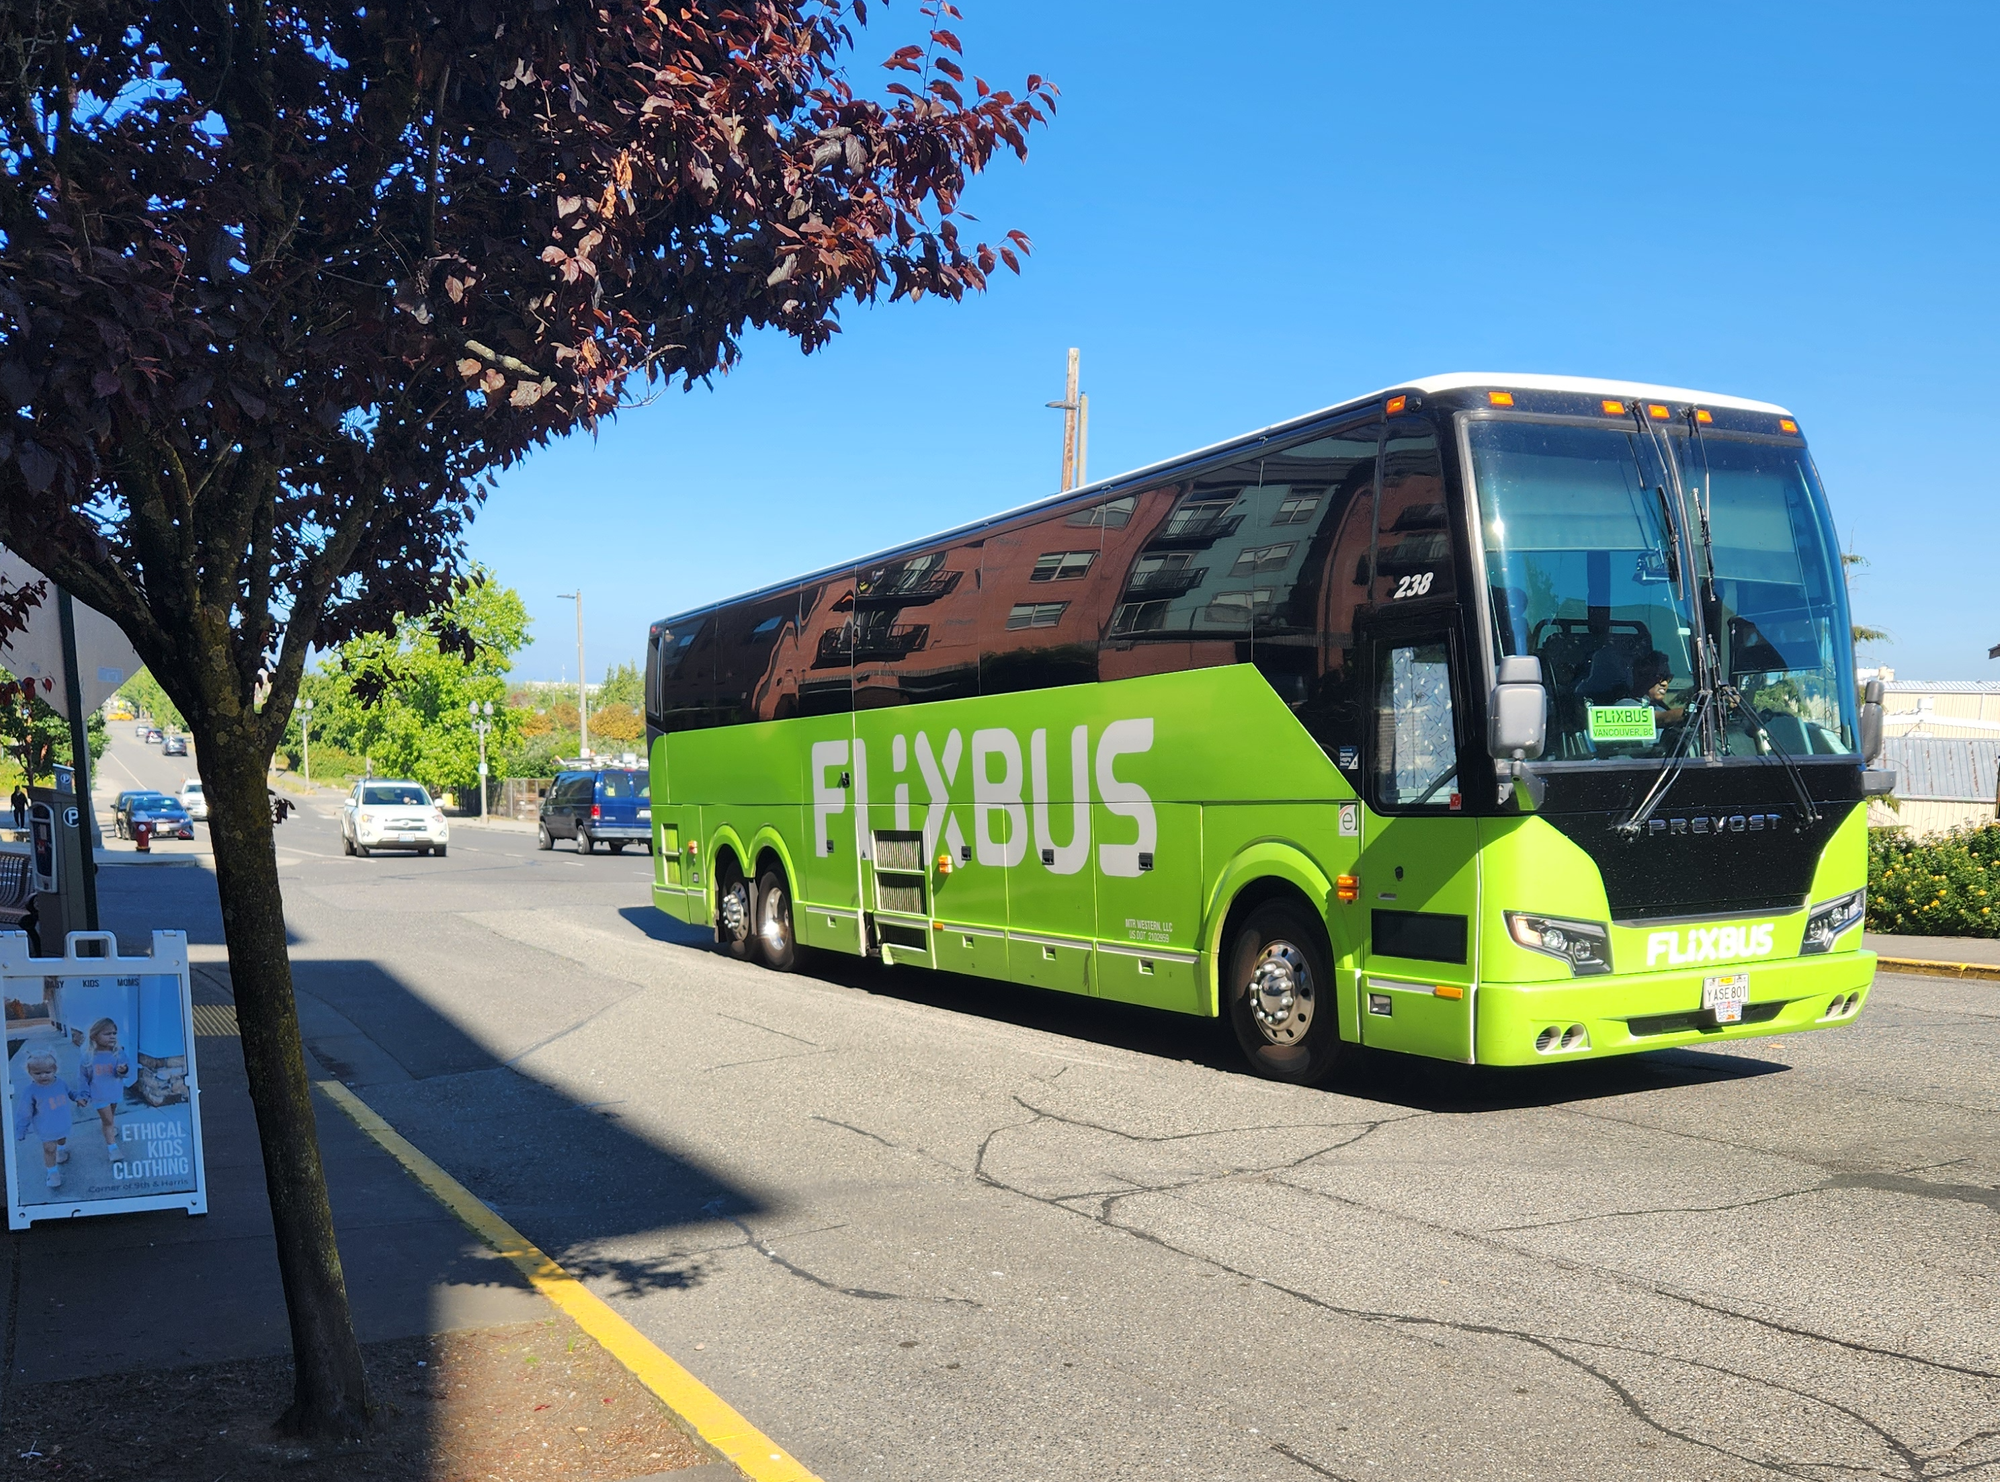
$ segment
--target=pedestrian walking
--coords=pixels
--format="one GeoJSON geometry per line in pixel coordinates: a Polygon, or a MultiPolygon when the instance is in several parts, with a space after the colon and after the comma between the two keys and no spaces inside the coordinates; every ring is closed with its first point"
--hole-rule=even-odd
{"type": "Polygon", "coordinates": [[[13,818],[13,826],[16,831],[23,831],[26,827],[26,816],[29,798],[17,782],[10,799],[13,818]]]}

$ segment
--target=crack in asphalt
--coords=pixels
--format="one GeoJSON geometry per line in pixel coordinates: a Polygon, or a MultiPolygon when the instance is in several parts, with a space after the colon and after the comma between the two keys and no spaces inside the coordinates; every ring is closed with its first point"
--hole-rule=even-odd
{"type": "MultiPolygon", "coordinates": [[[[735,1215],[722,1213],[722,1217],[742,1231],[749,1247],[788,1273],[832,1293],[866,1301],[914,1301],[945,1305],[955,1305],[983,1309],[985,1305],[973,1299],[959,1297],[915,1295],[840,1285],[782,1256],[772,1245],[756,1236],[747,1223],[735,1215]]],[[[822,1227],[815,1234],[843,1227],[835,1225],[822,1227]]]]}
{"type": "MultiPolygon", "coordinates": [[[[1493,1337],[1523,1343],[1588,1376],[1610,1393],[1633,1419],[1665,1437],[1783,1476],[1813,1480],[1831,1467],[1934,1482],[2000,1464],[1997,1457],[1942,1471],[1935,1465],[1996,1433],[1980,1432],[1928,1457],[1880,1422],[1851,1405],[1766,1376],[1739,1371],[1717,1363],[1635,1345],[1423,1314],[1349,1307],[1275,1281],[1116,1218],[1117,1205],[1139,1194],[1172,1192],[1254,1174],[1277,1185],[1561,1269],[1588,1271],[1611,1281],[1720,1316],[1857,1352],[1986,1380],[2000,1379],[2000,1374],[1834,1337],[1719,1306],[1618,1272],[1542,1255],[1483,1233],[1434,1224],[1296,1183],[1279,1175],[1334,1148],[1347,1145],[1405,1117],[1386,1118],[1365,1125],[1352,1137],[1268,1170],[1242,1169],[1120,1191],[1041,1195],[1004,1180],[987,1167],[995,1139],[1048,1120],[1142,1143],[1185,1140],[1126,1131],[1049,1112],[1016,1095],[1013,1099],[1030,1116],[993,1127],[980,1140],[973,1176],[985,1186],[1078,1216],[1197,1263],[1262,1286],[1317,1309],[1355,1321],[1394,1328],[1427,1328],[1474,1337],[1493,1337]],[[1820,1406],[1844,1417],[1877,1438],[1899,1465],[1898,1471],[1752,1454],[1684,1430],[1652,1412],[1624,1381],[1572,1349],[1594,1350],[1697,1369],[1820,1406]],[[1072,1201],[1099,1200],[1095,1212],[1072,1201]]],[[[1285,1447],[1273,1446],[1288,1458],[1329,1476],[1336,1476],[1285,1447]]]]}
{"type": "Polygon", "coordinates": [[[1308,1458],[1283,1443],[1276,1443],[1271,1446],[1271,1450],[1300,1466],[1320,1476],[1331,1479],[1335,1482],[1354,1482],[1354,1479],[1333,1471],[1308,1458]]]}
{"type": "Polygon", "coordinates": [[[823,1045],[800,1036],[776,1029],[771,1026],[712,1009],[709,1011],[716,1017],[809,1045],[815,1049],[825,1049],[823,1045]]]}

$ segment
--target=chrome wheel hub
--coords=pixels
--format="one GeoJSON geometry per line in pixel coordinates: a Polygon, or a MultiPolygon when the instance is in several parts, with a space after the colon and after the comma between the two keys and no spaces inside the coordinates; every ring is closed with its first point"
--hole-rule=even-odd
{"type": "Polygon", "coordinates": [[[762,906],[762,924],[759,932],[766,945],[774,951],[781,951],[786,946],[789,932],[789,914],[784,890],[774,887],[767,894],[762,906]]]}
{"type": "Polygon", "coordinates": [[[747,936],[749,923],[749,904],[747,886],[740,880],[731,884],[722,894],[719,908],[723,928],[731,939],[740,941],[747,936]]]}
{"type": "Polygon", "coordinates": [[[1249,1003],[1253,1017],[1264,1037],[1274,1045],[1294,1045],[1307,1033],[1315,1006],[1315,990],[1307,960],[1301,951],[1290,942],[1278,941],[1267,944],[1251,969],[1248,988],[1249,1003]]]}

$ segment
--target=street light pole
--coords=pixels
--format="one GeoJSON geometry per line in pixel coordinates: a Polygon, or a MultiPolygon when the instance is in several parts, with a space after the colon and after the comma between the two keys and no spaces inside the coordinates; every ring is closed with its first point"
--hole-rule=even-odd
{"type": "Polygon", "coordinates": [[[559,598],[574,600],[576,608],[577,646],[577,658],[579,674],[579,750],[581,756],[587,758],[589,754],[587,712],[587,672],[585,668],[581,586],[573,593],[558,594],[559,598]]]}
{"type": "Polygon", "coordinates": [[[304,773],[304,779],[307,785],[311,785],[309,737],[309,729],[315,702],[308,696],[300,701],[302,746],[304,773]]]}
{"type": "Polygon", "coordinates": [[[479,794],[479,819],[483,824],[487,818],[487,781],[488,773],[487,750],[487,737],[491,728],[492,702],[469,701],[469,712],[472,718],[472,726],[478,738],[479,746],[478,782],[479,794]]]}

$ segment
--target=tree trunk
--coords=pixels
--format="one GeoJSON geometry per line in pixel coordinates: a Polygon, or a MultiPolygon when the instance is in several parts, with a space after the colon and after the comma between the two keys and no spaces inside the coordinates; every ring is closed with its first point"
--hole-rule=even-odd
{"type": "Polygon", "coordinates": [[[316,1442],[350,1442],[364,1432],[373,1418],[332,1221],[294,997],[266,781],[267,757],[239,738],[199,734],[196,752],[210,811],[208,821],[249,1089],[257,1121],[280,1268],[290,1321],[296,1381],[292,1403],[275,1423],[281,1433],[316,1442]]]}

